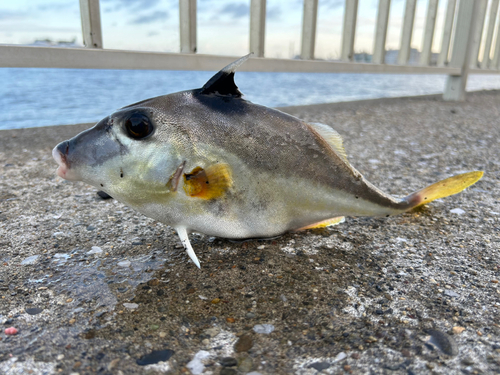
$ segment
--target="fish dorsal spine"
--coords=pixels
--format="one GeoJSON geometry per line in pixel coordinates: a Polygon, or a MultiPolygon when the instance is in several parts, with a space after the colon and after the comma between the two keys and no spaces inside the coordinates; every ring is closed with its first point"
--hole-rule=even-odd
{"type": "Polygon", "coordinates": [[[325,140],[328,144],[342,160],[349,164],[344,146],[343,145],[343,140],[340,134],[329,126],[324,124],[318,123],[308,123],[309,126],[325,140]]]}
{"type": "Polygon", "coordinates": [[[228,65],[221,70],[217,73],[201,88],[200,93],[204,95],[214,95],[228,97],[234,97],[239,98],[243,95],[239,90],[234,81],[234,75],[237,68],[247,60],[253,54],[248,54],[228,65]]]}

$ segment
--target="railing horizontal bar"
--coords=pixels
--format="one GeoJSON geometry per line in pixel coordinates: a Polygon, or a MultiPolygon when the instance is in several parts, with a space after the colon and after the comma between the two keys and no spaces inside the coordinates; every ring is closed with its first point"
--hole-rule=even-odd
{"type": "MultiPolygon", "coordinates": [[[[85,69],[132,69],[155,70],[182,70],[215,71],[237,59],[239,57],[196,54],[161,53],[97,49],[14,46],[5,46],[0,46],[0,67],[64,68],[85,69]]],[[[373,73],[396,74],[430,74],[459,75],[461,68],[388,65],[384,64],[350,63],[333,61],[262,58],[252,58],[242,66],[239,71],[272,72],[336,73],[373,73]]]]}
{"type": "Polygon", "coordinates": [[[483,69],[475,68],[469,70],[469,74],[489,75],[491,75],[500,74],[500,69],[483,69]]]}

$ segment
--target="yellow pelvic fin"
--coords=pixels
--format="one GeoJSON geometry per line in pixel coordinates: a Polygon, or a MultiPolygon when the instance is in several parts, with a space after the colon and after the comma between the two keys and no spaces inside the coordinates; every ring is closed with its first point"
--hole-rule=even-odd
{"type": "Polygon", "coordinates": [[[295,231],[299,231],[311,229],[316,229],[323,228],[340,224],[341,223],[345,222],[345,218],[346,217],[342,216],[341,217],[337,217],[329,219],[319,222],[308,225],[295,230],[295,231]]]}
{"type": "Polygon", "coordinates": [[[309,123],[308,125],[327,142],[330,147],[334,150],[337,155],[347,163],[348,163],[347,155],[345,149],[343,145],[343,140],[340,134],[329,126],[324,124],[318,123],[309,123]]]}
{"type": "Polygon", "coordinates": [[[207,200],[214,199],[220,197],[232,186],[233,182],[229,165],[225,164],[215,164],[204,169],[200,167],[196,167],[189,173],[184,173],[184,181],[183,188],[188,196],[199,198],[207,200]]]}
{"type": "Polygon", "coordinates": [[[435,183],[421,190],[411,194],[404,199],[406,201],[412,206],[409,208],[414,208],[432,201],[438,199],[459,193],[461,191],[477,182],[483,176],[484,172],[482,171],[475,171],[454,176],[435,183]]]}

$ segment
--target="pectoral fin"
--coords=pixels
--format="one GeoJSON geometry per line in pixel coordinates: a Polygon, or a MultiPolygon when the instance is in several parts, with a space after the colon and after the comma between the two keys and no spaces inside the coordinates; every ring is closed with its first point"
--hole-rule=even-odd
{"type": "Polygon", "coordinates": [[[200,268],[200,263],[190,243],[186,228],[184,227],[177,227],[176,230],[186,251],[190,258],[197,267],[200,268]]]}
{"type": "Polygon", "coordinates": [[[340,224],[341,223],[345,222],[345,218],[346,217],[342,216],[341,217],[337,217],[329,219],[319,222],[306,226],[300,228],[295,230],[295,231],[299,231],[311,229],[316,229],[323,228],[340,224]]]}
{"type": "Polygon", "coordinates": [[[208,167],[204,169],[200,167],[196,167],[189,173],[184,174],[184,183],[183,188],[187,195],[193,197],[208,200],[220,197],[232,186],[233,182],[229,165],[227,164],[220,163],[208,167]]]}

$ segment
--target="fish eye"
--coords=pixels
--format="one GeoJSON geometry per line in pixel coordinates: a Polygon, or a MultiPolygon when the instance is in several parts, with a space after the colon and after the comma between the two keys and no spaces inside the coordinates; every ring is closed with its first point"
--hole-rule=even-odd
{"type": "Polygon", "coordinates": [[[137,139],[141,139],[146,137],[151,134],[154,128],[149,118],[143,114],[139,113],[132,113],[128,118],[125,123],[125,127],[130,137],[137,139]]]}

